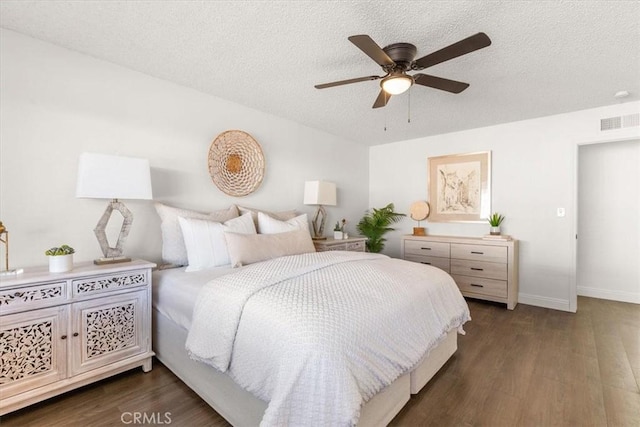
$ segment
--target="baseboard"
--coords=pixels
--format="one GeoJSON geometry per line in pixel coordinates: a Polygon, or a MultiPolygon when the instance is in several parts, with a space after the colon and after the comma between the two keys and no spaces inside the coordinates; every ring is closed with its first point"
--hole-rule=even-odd
{"type": "Polygon", "coordinates": [[[634,293],[630,292],[609,290],[597,288],[577,286],[577,295],[582,296],[611,300],[630,303],[640,304],[640,293],[634,293]]]}
{"type": "Polygon", "coordinates": [[[519,303],[547,308],[563,311],[572,312],[570,309],[570,304],[568,300],[559,299],[555,298],[544,297],[536,295],[518,293],[518,303],[519,303]]]}

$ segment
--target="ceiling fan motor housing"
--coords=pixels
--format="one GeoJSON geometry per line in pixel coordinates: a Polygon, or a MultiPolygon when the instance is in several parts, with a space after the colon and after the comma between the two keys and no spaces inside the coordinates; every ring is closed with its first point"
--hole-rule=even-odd
{"type": "Polygon", "coordinates": [[[409,70],[414,59],[417,53],[417,48],[413,44],[407,43],[394,43],[383,48],[383,51],[395,62],[396,66],[386,71],[400,70],[405,71],[409,70]]]}

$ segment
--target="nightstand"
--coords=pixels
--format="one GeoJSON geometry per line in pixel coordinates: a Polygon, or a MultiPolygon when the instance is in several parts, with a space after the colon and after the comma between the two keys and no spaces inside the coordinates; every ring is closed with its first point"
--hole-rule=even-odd
{"type": "Polygon", "coordinates": [[[97,266],[90,262],[75,264],[72,271],[64,273],[49,273],[48,267],[28,268],[20,275],[0,278],[0,357],[3,362],[0,372],[0,415],[10,412],[73,389],[139,366],[146,372],[152,369],[151,324],[151,271],[155,264],[140,259],[125,263],[97,266]]]}
{"type": "Polygon", "coordinates": [[[314,240],[313,242],[317,252],[341,250],[342,251],[365,252],[367,237],[350,237],[346,239],[338,240],[332,238],[328,238],[325,240],[314,240]]]}

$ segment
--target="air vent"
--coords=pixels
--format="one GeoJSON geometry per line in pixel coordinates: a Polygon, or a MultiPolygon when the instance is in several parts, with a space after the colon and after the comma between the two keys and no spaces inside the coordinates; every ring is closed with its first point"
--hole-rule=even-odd
{"type": "Polygon", "coordinates": [[[618,116],[619,117],[616,117],[601,119],[601,131],[605,131],[609,130],[618,129],[622,127],[622,117],[618,116]]]}
{"type": "Polygon", "coordinates": [[[627,116],[622,116],[622,126],[623,128],[632,127],[636,127],[640,126],[640,113],[635,113],[637,114],[625,115],[627,116]]]}
{"type": "Polygon", "coordinates": [[[640,112],[635,114],[601,119],[601,131],[605,131],[610,130],[623,128],[636,127],[640,126],[640,112]]]}

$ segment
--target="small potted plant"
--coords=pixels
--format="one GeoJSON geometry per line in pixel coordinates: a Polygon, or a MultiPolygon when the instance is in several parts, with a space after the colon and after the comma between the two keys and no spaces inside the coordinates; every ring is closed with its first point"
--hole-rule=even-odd
{"type": "Polygon", "coordinates": [[[336,222],[334,229],[334,239],[337,240],[342,240],[343,238],[344,225],[346,224],[346,220],[344,218],[342,221],[342,226],[341,226],[339,221],[336,222]]]}
{"type": "Polygon", "coordinates": [[[53,247],[47,250],[45,253],[49,258],[49,271],[54,273],[61,272],[67,272],[72,270],[73,266],[73,254],[76,252],[73,248],[67,245],[62,245],[59,247],[53,247]]]}
{"type": "Polygon", "coordinates": [[[489,216],[488,221],[491,227],[490,230],[490,235],[500,235],[501,231],[500,226],[503,221],[506,218],[502,215],[497,213],[494,213],[489,216]]]}

